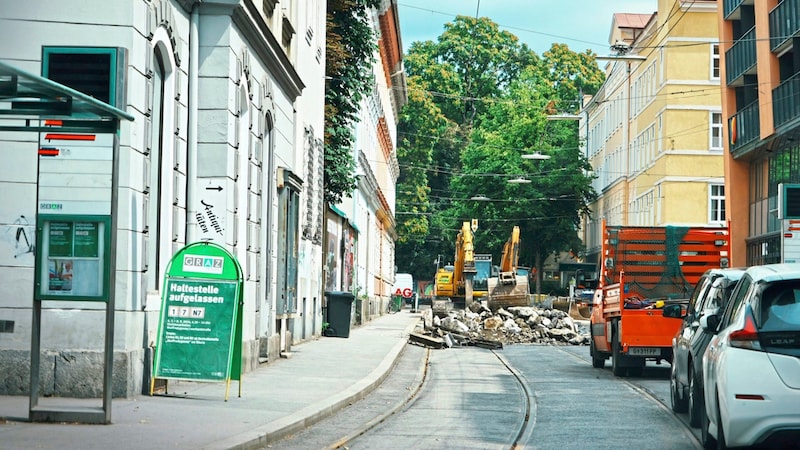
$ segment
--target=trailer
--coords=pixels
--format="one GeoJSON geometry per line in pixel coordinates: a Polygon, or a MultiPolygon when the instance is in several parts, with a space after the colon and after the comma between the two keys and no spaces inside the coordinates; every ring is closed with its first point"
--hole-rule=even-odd
{"type": "Polygon", "coordinates": [[[616,376],[641,375],[647,360],[672,362],[671,342],[682,322],[663,316],[663,307],[670,304],[686,305],[696,283],[707,269],[728,267],[730,246],[728,227],[692,227],[670,226],[657,227],[633,226],[610,226],[602,222],[603,240],[599,268],[600,280],[593,299],[590,330],[591,335],[590,350],[593,367],[602,368],[609,357],[612,361],[612,371],[616,376]]]}

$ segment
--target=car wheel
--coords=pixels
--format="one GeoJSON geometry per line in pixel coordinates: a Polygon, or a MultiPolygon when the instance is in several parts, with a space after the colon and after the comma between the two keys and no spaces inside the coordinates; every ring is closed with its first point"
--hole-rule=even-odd
{"type": "Polygon", "coordinates": [[[605,358],[601,355],[598,354],[593,337],[592,338],[590,344],[590,353],[592,360],[592,364],[594,368],[604,368],[605,362],[605,358]]]}
{"type": "Polygon", "coordinates": [[[644,369],[644,367],[632,367],[628,368],[628,375],[632,377],[641,377],[643,373],[644,369]]]}
{"type": "Polygon", "coordinates": [[[692,364],[690,364],[689,369],[688,405],[689,421],[690,426],[696,428],[700,426],[701,422],[700,411],[705,408],[703,399],[703,395],[700,386],[701,381],[698,378],[692,364]]]}
{"type": "Polygon", "coordinates": [[[622,359],[620,344],[618,338],[615,332],[612,338],[612,373],[616,376],[620,377],[625,376],[626,372],[626,368],[621,365],[621,357],[622,359]]]}
{"type": "Polygon", "coordinates": [[[672,410],[676,413],[685,413],[688,407],[686,399],[681,396],[681,388],[678,383],[677,378],[676,370],[676,366],[674,363],[672,366],[670,380],[670,392],[671,404],[672,410]]]}

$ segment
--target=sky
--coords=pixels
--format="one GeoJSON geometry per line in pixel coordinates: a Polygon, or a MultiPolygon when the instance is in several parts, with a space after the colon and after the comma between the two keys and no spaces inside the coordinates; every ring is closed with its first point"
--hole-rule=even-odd
{"type": "Polygon", "coordinates": [[[610,55],[608,40],[613,14],[617,12],[632,13],[652,13],[656,11],[658,0],[397,0],[403,50],[405,54],[413,41],[436,40],[444,30],[444,24],[451,21],[458,15],[488,17],[503,30],[513,33],[539,55],[550,48],[553,43],[566,43],[572,51],[581,52],[591,48],[598,56],[610,55]]]}

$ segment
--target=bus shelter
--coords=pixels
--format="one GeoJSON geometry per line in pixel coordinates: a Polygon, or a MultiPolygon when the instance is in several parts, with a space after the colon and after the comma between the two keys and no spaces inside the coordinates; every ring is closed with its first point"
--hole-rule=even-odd
{"type": "MultiPolygon", "coordinates": [[[[0,132],[39,132],[38,148],[37,199],[36,226],[37,230],[31,329],[29,420],[35,421],[106,424],[111,422],[114,315],[115,308],[113,275],[115,271],[117,230],[116,222],[119,163],[119,128],[122,120],[133,121],[133,116],[109,104],[45,77],[29,73],[5,62],[0,62],[0,132]],[[105,311],[102,408],[64,407],[49,409],[39,405],[42,303],[49,301],[88,301],[104,303],[105,311]],[[85,182],[78,186],[70,173],[85,173],[99,192],[94,192],[97,202],[82,202],[79,189],[85,189],[85,182]]],[[[121,98],[121,79],[116,79],[110,92],[119,91],[117,98],[121,98]]]]}

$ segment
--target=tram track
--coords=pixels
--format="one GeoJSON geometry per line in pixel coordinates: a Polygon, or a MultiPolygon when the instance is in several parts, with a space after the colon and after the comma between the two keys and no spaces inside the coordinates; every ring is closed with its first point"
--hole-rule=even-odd
{"type": "MultiPolygon", "coordinates": [[[[428,415],[431,411],[431,397],[442,394],[440,382],[443,377],[448,378],[448,374],[441,371],[444,366],[437,366],[433,351],[426,349],[413,384],[406,384],[407,392],[398,397],[397,401],[379,415],[325,448],[331,450],[338,449],[363,448],[362,438],[369,442],[387,431],[382,425],[396,429],[400,423],[407,423],[409,416],[419,415],[422,410],[428,415]]],[[[502,350],[489,350],[492,354],[484,363],[496,358],[499,364],[494,367],[493,375],[502,377],[502,373],[510,374],[503,386],[503,390],[507,395],[516,390],[519,396],[507,397],[508,407],[504,412],[509,413],[513,410],[513,415],[506,415],[506,427],[512,421],[518,425],[517,429],[506,429],[503,433],[505,439],[493,442],[500,448],[519,450],[530,446],[535,439],[534,435],[537,425],[538,397],[536,389],[537,381],[528,378],[525,372],[514,367],[502,350]]],[[[656,405],[674,422],[672,426],[685,437],[685,442],[692,448],[703,449],[697,432],[688,425],[688,421],[672,412],[670,408],[659,395],[657,389],[653,392],[646,387],[648,383],[652,386],[659,379],[645,377],[645,383],[637,383],[636,379],[615,378],[606,370],[592,368],[588,353],[584,356],[568,349],[552,346],[560,354],[565,358],[570,357],[587,366],[586,370],[599,370],[600,377],[619,382],[630,388],[633,394],[641,397],[656,405]]],[[[455,370],[460,374],[470,373],[467,367],[455,370]]],[[[430,442],[420,436],[419,440],[410,442],[430,442]]],[[[438,442],[448,438],[442,437],[433,442],[438,442]]],[[[388,378],[388,383],[399,383],[388,378]]],[[[449,352],[458,352],[457,348],[449,352]]]]}
{"type": "Polygon", "coordinates": [[[535,397],[531,392],[522,375],[515,369],[495,350],[490,350],[514,377],[517,381],[524,393],[524,419],[516,436],[510,447],[511,450],[519,450],[524,448],[524,443],[527,442],[535,427],[536,422],[535,407],[536,406],[535,397]]]}

